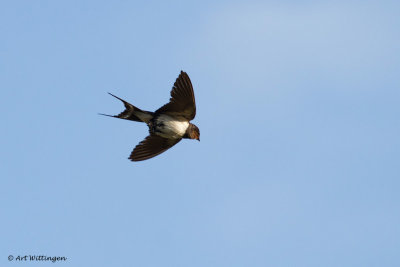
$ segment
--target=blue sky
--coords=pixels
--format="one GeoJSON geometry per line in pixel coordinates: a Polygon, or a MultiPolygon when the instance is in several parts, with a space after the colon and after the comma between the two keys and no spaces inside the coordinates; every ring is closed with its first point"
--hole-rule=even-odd
{"type": "Polygon", "coordinates": [[[7,256],[42,255],[67,257],[66,266],[399,266],[400,228],[400,138],[400,51],[400,33],[399,4],[394,1],[113,1],[3,1],[0,5],[0,81],[2,92],[0,107],[3,125],[1,133],[0,206],[2,214],[0,266],[22,265],[43,266],[43,262],[20,263],[7,261],[7,256]],[[201,143],[186,139],[162,155],[147,161],[135,163],[126,160],[131,151],[148,133],[144,124],[98,116],[97,113],[117,114],[124,109],[121,103],[106,93],[112,93],[143,109],[153,111],[168,101],[170,90],[181,69],[188,73],[194,86],[198,113],[194,121],[201,131],[201,143]]]}

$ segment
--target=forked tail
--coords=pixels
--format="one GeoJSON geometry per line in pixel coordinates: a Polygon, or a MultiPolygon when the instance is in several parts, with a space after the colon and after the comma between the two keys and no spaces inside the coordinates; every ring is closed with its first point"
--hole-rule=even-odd
{"type": "Polygon", "coordinates": [[[129,120],[148,123],[153,117],[153,112],[145,111],[142,110],[136,107],[122,99],[110,93],[108,93],[112,96],[118,99],[124,103],[125,109],[124,111],[117,115],[111,115],[99,113],[101,115],[112,117],[129,120]]]}

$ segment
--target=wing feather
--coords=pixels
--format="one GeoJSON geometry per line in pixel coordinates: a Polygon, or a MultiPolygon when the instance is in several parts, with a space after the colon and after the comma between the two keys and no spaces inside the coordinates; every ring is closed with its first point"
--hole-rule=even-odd
{"type": "Polygon", "coordinates": [[[132,152],[129,158],[132,161],[140,161],[152,158],[164,152],[179,142],[182,139],[170,139],[161,137],[157,135],[151,134],[138,144],[132,152]]]}
{"type": "Polygon", "coordinates": [[[156,113],[164,113],[176,116],[180,116],[190,121],[195,117],[196,113],[196,109],[195,98],[192,84],[189,77],[185,72],[181,71],[180,75],[178,77],[175,82],[170,94],[171,94],[170,102],[166,104],[157,110],[156,113]]]}

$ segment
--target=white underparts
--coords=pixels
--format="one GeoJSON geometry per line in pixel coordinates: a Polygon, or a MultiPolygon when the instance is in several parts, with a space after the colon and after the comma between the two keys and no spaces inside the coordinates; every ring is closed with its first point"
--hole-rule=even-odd
{"type": "Polygon", "coordinates": [[[156,120],[157,128],[158,132],[157,134],[163,137],[168,138],[181,138],[185,133],[189,125],[189,121],[181,121],[164,114],[159,116],[156,120]]]}

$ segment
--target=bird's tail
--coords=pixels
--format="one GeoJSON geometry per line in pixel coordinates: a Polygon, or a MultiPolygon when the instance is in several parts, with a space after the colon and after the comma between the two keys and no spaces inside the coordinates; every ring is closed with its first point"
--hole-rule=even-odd
{"type": "Polygon", "coordinates": [[[110,93],[108,93],[112,96],[118,99],[124,103],[125,109],[124,111],[117,115],[109,115],[100,113],[100,115],[102,115],[112,117],[129,120],[148,123],[153,117],[153,112],[145,111],[142,110],[136,107],[122,99],[110,93]]]}

